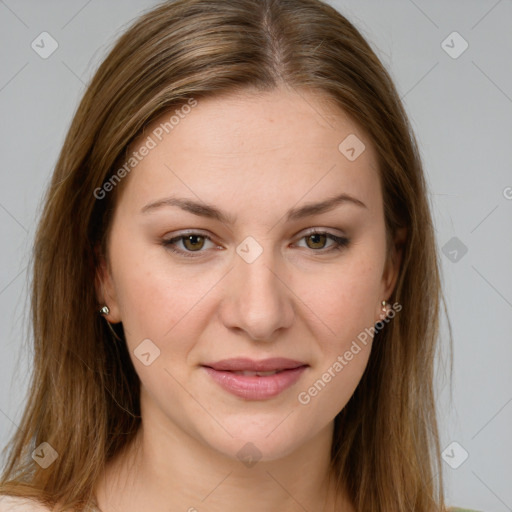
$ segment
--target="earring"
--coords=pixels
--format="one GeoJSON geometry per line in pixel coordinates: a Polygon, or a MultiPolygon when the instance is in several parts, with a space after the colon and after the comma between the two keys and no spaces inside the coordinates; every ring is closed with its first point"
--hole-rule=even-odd
{"type": "MultiPolygon", "coordinates": [[[[109,329],[117,340],[122,342],[123,341],[118,335],[113,328],[110,322],[106,319],[107,325],[109,329]]],[[[108,306],[104,304],[99,310],[100,314],[105,316],[109,314],[110,310],[108,306]]]]}
{"type": "Polygon", "coordinates": [[[387,318],[388,314],[388,309],[386,300],[382,300],[381,302],[382,306],[382,310],[384,314],[385,312],[385,318],[387,318]]]}

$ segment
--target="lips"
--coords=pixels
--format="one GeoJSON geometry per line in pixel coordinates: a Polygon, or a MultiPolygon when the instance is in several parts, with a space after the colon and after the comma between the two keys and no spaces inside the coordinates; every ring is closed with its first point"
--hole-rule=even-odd
{"type": "Polygon", "coordinates": [[[238,375],[259,376],[261,377],[273,375],[277,373],[280,373],[287,370],[282,369],[280,370],[275,370],[263,372],[249,371],[243,370],[245,371],[229,371],[232,373],[238,375]]]}
{"type": "Polygon", "coordinates": [[[307,363],[286,358],[271,358],[257,361],[247,358],[232,358],[202,365],[213,369],[219,371],[244,372],[250,372],[254,373],[263,372],[279,372],[285,370],[297,368],[303,366],[308,366],[307,363]]]}
{"type": "Polygon", "coordinates": [[[219,361],[202,366],[214,381],[227,391],[246,400],[263,400],[275,397],[288,388],[295,384],[309,365],[300,361],[283,358],[274,358],[258,361],[251,360],[246,358],[238,358],[219,361]]]}

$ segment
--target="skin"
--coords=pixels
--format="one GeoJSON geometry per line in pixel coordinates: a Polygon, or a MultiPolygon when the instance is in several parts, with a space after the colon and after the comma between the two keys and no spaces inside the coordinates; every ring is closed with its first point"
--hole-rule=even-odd
{"type": "MultiPolygon", "coordinates": [[[[351,345],[357,335],[383,318],[381,301],[390,297],[398,275],[401,253],[397,250],[392,264],[386,261],[385,223],[376,153],[366,133],[341,111],[329,106],[321,95],[280,88],[269,93],[228,95],[202,100],[125,178],[108,239],[108,256],[98,271],[97,291],[99,302],[109,306],[108,322],[123,322],[129,352],[141,381],[141,405],[143,426],[134,444],[106,468],[97,490],[98,503],[104,512],[168,511],[251,512],[334,511],[334,493],[329,478],[329,460],[334,418],[351,397],[366,367],[372,339],[306,406],[298,402],[297,394],[308,389],[351,345]],[[264,400],[245,400],[222,389],[199,365],[235,356],[259,359],[282,356],[310,364],[297,383],[276,397],[264,400]],[[238,218],[233,225],[198,216],[174,206],[164,206],[142,214],[141,209],[147,204],[173,195],[209,203],[238,218]],[[285,213],[288,209],[323,200],[344,192],[364,202],[365,208],[347,202],[328,212],[286,223],[285,213]],[[178,240],[173,246],[196,257],[179,256],[161,243],[190,229],[208,235],[213,240],[195,239],[195,245],[178,240]],[[367,147],[355,161],[349,161],[337,148],[349,134],[355,134],[367,147]],[[237,254],[236,247],[250,235],[264,250],[251,264],[237,254]],[[160,349],[160,355],[147,367],[132,352],[147,338],[160,349]],[[310,227],[349,238],[349,246],[329,253],[333,240],[306,236],[310,227]],[[236,454],[248,441],[258,448],[261,458],[252,468],[242,463],[236,454]]],[[[355,511],[344,490],[336,510],[355,511]]],[[[138,147],[167,115],[151,126],[133,147],[138,147]]]]}

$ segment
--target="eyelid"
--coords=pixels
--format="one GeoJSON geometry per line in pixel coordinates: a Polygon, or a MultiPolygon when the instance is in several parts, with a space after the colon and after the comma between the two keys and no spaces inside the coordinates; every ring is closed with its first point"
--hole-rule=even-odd
{"type": "MultiPolygon", "coordinates": [[[[345,233],[338,229],[337,232],[332,232],[333,228],[321,227],[313,227],[311,228],[307,228],[306,230],[299,233],[298,239],[308,236],[312,234],[328,234],[342,238],[349,238],[345,233]]],[[[199,235],[213,242],[213,237],[208,232],[198,229],[189,228],[185,230],[180,231],[165,239],[165,241],[169,241],[190,235],[199,235]]]]}
{"type": "Polygon", "coordinates": [[[308,228],[302,232],[300,238],[314,234],[318,233],[319,234],[327,234],[335,236],[342,238],[349,238],[341,229],[336,230],[333,228],[323,227],[319,226],[319,227],[308,228]]]}

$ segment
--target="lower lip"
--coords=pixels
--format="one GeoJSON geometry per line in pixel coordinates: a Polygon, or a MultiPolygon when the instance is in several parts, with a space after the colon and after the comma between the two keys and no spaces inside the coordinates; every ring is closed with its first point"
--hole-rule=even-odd
{"type": "Polygon", "coordinates": [[[303,366],[296,368],[282,371],[273,375],[266,376],[246,375],[236,374],[229,371],[219,371],[205,366],[203,367],[214,380],[222,387],[226,390],[239,397],[249,400],[262,400],[274,397],[278,395],[283,391],[293,385],[301,376],[308,366],[303,366]]]}

